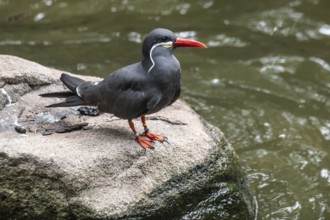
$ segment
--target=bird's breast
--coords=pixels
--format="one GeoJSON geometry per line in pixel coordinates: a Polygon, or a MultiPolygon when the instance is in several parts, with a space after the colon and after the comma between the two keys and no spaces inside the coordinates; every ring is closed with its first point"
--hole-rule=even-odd
{"type": "Polygon", "coordinates": [[[166,107],[172,103],[174,99],[176,99],[180,93],[180,80],[176,81],[169,81],[166,85],[165,83],[161,86],[159,86],[156,90],[157,92],[152,93],[152,96],[158,97],[158,101],[157,104],[154,105],[152,109],[150,109],[149,114],[157,112],[166,107]]]}

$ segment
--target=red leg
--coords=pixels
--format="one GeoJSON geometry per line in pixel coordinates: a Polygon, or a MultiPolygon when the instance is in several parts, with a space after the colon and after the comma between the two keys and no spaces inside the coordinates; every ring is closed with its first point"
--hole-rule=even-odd
{"type": "Polygon", "coordinates": [[[165,141],[167,139],[163,136],[158,134],[156,134],[149,132],[149,129],[146,124],[146,120],[144,114],[141,118],[142,123],[145,131],[144,131],[143,135],[144,135],[151,140],[155,140],[161,142],[165,141]]]}
{"type": "Polygon", "coordinates": [[[132,121],[133,120],[128,120],[129,125],[135,136],[135,140],[138,142],[141,147],[146,148],[153,149],[153,145],[151,141],[144,139],[140,136],[137,133],[135,129],[134,124],[132,121]]]}

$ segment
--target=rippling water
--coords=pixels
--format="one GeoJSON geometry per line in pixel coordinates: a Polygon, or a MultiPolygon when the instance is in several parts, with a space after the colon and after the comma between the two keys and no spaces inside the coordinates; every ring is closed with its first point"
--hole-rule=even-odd
{"type": "Polygon", "coordinates": [[[254,0],[214,1],[210,0],[188,1],[171,0],[165,1],[132,1],[128,0],[116,1],[95,0],[83,1],[28,0],[22,1],[0,0],[0,53],[20,56],[50,66],[82,74],[104,76],[116,69],[140,59],[140,45],[144,35],[155,27],[166,27],[175,31],[181,36],[198,39],[208,45],[210,49],[197,51],[188,49],[176,50],[176,56],[181,62],[183,73],[184,98],[203,116],[222,130],[234,145],[258,202],[258,219],[330,219],[330,37],[330,0],[298,0],[260,1],[254,0]]]}

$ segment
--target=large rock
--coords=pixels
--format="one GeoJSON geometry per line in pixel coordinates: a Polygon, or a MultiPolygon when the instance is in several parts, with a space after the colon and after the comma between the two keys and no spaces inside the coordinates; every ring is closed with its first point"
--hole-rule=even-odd
{"type": "MultiPolygon", "coordinates": [[[[252,201],[237,163],[237,157],[231,146],[218,129],[206,123],[183,101],[178,101],[171,106],[158,113],[147,117],[149,126],[154,132],[163,134],[168,137],[169,143],[157,143],[154,150],[143,150],[135,141],[126,120],[121,120],[109,114],[103,114],[97,117],[81,116],[75,108],[56,108],[48,109],[43,106],[60,101],[54,98],[41,98],[39,94],[52,91],[59,91],[65,89],[58,79],[61,72],[17,57],[1,55],[0,60],[0,178],[0,219],[36,219],[136,219],[170,219],[174,218],[191,219],[202,219],[216,216],[222,219],[248,219],[253,216],[252,201]]],[[[142,129],[140,122],[136,120],[136,128],[142,129]]],[[[98,80],[92,77],[81,77],[90,80],[98,80]]]]}

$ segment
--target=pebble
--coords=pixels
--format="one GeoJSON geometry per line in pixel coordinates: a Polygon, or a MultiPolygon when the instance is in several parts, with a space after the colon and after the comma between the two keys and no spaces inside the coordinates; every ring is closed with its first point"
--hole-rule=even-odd
{"type": "Polygon", "coordinates": [[[26,129],[24,127],[17,125],[15,127],[15,131],[19,133],[24,134],[26,133],[26,129]]]}

